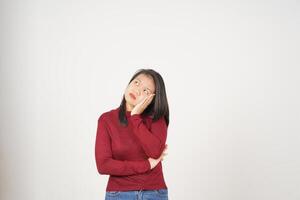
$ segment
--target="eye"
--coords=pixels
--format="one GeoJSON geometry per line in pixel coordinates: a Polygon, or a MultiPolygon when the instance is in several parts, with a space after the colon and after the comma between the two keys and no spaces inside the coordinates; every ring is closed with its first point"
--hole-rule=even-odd
{"type": "Polygon", "coordinates": [[[145,92],[146,90],[146,94],[149,95],[150,95],[150,91],[148,89],[144,89],[145,92]]]}
{"type": "Polygon", "coordinates": [[[139,82],[136,80],[133,82],[137,85],[139,85],[139,82]]]}
{"type": "Polygon", "coordinates": [[[149,93],[150,92],[146,89],[143,90],[146,91],[147,96],[149,93]]]}

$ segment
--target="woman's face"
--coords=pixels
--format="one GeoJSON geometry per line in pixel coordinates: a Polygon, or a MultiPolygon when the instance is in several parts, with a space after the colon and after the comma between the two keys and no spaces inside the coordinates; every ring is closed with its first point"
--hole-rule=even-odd
{"type": "Polygon", "coordinates": [[[138,76],[133,79],[127,87],[125,91],[125,98],[127,106],[128,106],[132,109],[134,106],[140,102],[145,98],[151,94],[154,94],[155,92],[155,85],[153,80],[151,76],[147,76],[143,74],[139,74],[138,76]]]}

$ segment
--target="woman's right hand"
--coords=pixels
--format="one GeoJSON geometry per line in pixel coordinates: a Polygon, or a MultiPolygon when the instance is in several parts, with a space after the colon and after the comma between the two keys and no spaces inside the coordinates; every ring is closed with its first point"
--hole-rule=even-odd
{"type": "Polygon", "coordinates": [[[162,153],[158,159],[156,159],[149,157],[148,160],[150,162],[151,168],[152,169],[161,161],[163,160],[165,155],[167,155],[166,151],[167,149],[167,145],[166,143],[165,148],[162,153]]]}

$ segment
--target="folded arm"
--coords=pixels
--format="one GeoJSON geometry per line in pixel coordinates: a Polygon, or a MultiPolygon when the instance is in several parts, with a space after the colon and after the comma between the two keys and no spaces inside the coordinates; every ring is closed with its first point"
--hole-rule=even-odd
{"type": "Polygon", "coordinates": [[[97,168],[99,173],[102,174],[116,175],[121,176],[125,176],[137,174],[144,173],[151,169],[151,167],[149,161],[147,160],[136,161],[118,160],[112,158],[111,141],[105,121],[104,121],[102,116],[100,116],[98,120],[97,132],[95,146],[95,156],[97,168]]]}
{"type": "Polygon", "coordinates": [[[133,131],[134,133],[137,137],[144,151],[148,157],[155,158],[155,159],[159,158],[165,147],[165,144],[167,136],[167,126],[164,117],[162,117],[156,121],[152,122],[150,130],[149,130],[143,122],[140,114],[133,114],[129,119],[133,126],[133,131]]]}

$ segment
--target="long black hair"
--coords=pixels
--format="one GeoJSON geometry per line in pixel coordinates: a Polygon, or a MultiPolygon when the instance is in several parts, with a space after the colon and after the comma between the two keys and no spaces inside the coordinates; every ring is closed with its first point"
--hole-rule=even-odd
{"type": "MultiPolygon", "coordinates": [[[[165,85],[163,79],[160,74],[152,69],[138,69],[128,83],[128,85],[140,74],[144,74],[144,75],[152,77],[155,84],[155,95],[153,100],[152,101],[146,108],[141,115],[145,116],[146,115],[150,115],[153,121],[156,121],[162,117],[165,119],[167,126],[169,125],[169,109],[166,92],[165,85]]],[[[126,116],[126,105],[125,94],[123,94],[123,98],[120,105],[119,110],[119,121],[123,126],[127,126],[128,122],[126,116]]]]}

